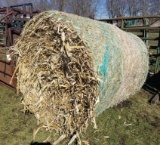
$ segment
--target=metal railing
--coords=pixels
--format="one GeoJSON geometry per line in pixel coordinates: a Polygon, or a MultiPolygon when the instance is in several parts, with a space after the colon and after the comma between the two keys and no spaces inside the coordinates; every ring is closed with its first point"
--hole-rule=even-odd
{"type": "Polygon", "coordinates": [[[32,3],[25,3],[27,4],[17,5],[16,5],[8,7],[0,8],[0,17],[1,15],[0,22],[0,82],[15,89],[16,89],[16,83],[17,85],[16,77],[13,78],[12,77],[15,67],[16,63],[14,59],[11,59],[11,61],[7,61],[6,56],[6,51],[8,51],[10,46],[13,46],[14,42],[15,44],[15,39],[19,36],[26,22],[27,21],[35,15],[39,11],[33,11],[33,7],[32,3]],[[11,81],[11,77],[12,79],[12,83],[9,81],[11,81]]]}

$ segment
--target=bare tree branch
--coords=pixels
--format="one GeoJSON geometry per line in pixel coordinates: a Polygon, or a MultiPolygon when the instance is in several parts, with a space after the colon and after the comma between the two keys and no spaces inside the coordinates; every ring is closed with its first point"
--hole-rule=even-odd
{"type": "Polygon", "coordinates": [[[99,0],[70,0],[69,5],[69,12],[72,13],[82,16],[93,18],[94,18],[97,8],[97,7],[99,0]]]}
{"type": "Polygon", "coordinates": [[[158,0],[106,0],[106,6],[108,13],[109,17],[119,17],[128,15],[131,16],[135,16],[140,15],[144,16],[145,15],[149,15],[160,14],[160,1],[158,0]]]}

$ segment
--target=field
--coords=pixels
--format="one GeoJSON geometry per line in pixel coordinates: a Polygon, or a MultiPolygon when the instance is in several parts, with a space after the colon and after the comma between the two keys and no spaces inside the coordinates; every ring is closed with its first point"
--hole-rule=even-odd
{"type": "MultiPolygon", "coordinates": [[[[160,145],[160,102],[154,105],[150,105],[148,100],[154,95],[143,89],[128,100],[124,102],[113,108],[110,108],[102,113],[101,115],[96,118],[98,128],[93,130],[93,126],[91,123],[90,125],[85,133],[83,133],[81,137],[83,145],[160,145]]],[[[0,145],[41,145],[44,140],[50,135],[50,133],[42,130],[37,134],[36,139],[34,143],[32,141],[33,131],[36,127],[36,120],[33,114],[28,113],[24,114],[22,111],[23,107],[21,103],[22,96],[17,94],[12,90],[1,85],[0,86],[0,145]]],[[[56,135],[53,133],[51,133],[52,141],[53,142],[56,135]]],[[[67,140],[66,140],[60,144],[66,144],[67,140]]],[[[43,145],[50,145],[50,143],[46,143],[43,145]]]]}

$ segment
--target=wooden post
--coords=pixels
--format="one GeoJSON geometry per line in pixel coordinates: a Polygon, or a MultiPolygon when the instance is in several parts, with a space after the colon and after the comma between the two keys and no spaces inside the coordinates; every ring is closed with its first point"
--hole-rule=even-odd
{"type": "Polygon", "coordinates": [[[124,20],[122,18],[121,23],[121,29],[125,28],[124,27],[124,20]]]}

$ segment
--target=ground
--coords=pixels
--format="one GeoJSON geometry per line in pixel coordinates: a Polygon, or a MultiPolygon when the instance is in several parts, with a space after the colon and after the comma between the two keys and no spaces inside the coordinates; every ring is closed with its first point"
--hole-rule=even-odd
{"type": "MultiPolygon", "coordinates": [[[[147,101],[154,95],[143,89],[133,96],[131,96],[129,100],[125,101],[117,106],[112,108],[109,108],[96,118],[98,128],[94,129],[91,123],[86,131],[86,132],[82,134],[81,138],[84,145],[160,145],[160,103],[153,105],[149,105],[151,104],[147,101]]],[[[22,112],[23,106],[21,103],[22,96],[17,94],[12,90],[4,86],[0,85],[0,141],[0,145],[39,145],[48,137],[50,133],[46,131],[42,130],[37,134],[35,142],[40,142],[38,143],[32,143],[33,131],[36,127],[36,120],[33,114],[28,113],[25,114],[22,112]]],[[[55,138],[55,134],[52,133],[50,137],[55,138]]],[[[50,145],[50,143],[47,143],[43,145],[50,145]]],[[[60,144],[66,144],[65,140],[64,142],[60,144]]]]}

